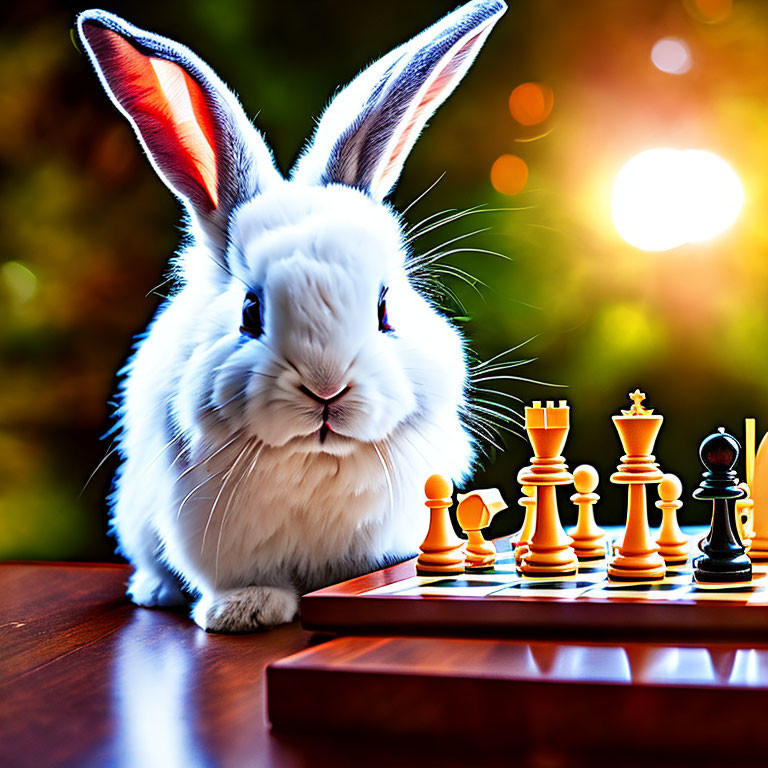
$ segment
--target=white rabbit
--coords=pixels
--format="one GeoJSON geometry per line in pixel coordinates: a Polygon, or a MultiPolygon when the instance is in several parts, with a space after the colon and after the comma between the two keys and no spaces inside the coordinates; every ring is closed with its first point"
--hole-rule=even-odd
{"type": "Polygon", "coordinates": [[[188,209],[190,243],[174,260],[177,290],[159,311],[127,367],[121,390],[119,448],[122,459],[112,498],[112,523],[121,551],[135,567],[128,594],[140,606],[169,606],[185,602],[185,590],[196,597],[192,618],[207,631],[248,631],[294,619],[300,592],[365,572],[414,554],[427,528],[422,484],[437,469],[460,481],[470,471],[476,448],[460,417],[466,402],[467,367],[461,335],[410,282],[405,267],[407,252],[400,216],[385,202],[424,123],[459,83],[506,6],[501,0],[473,0],[364,70],[332,100],[288,181],[277,172],[269,149],[236,100],[210,68],[184,46],[137,28],[110,13],[92,9],[77,17],[79,36],[109,96],[131,123],[155,170],[188,209]]]}

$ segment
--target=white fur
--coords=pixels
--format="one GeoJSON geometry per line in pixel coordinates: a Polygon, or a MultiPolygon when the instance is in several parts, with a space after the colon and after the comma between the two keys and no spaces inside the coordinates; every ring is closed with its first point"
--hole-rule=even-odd
{"type": "MultiPolygon", "coordinates": [[[[413,554],[424,536],[428,517],[423,504],[423,481],[435,471],[461,481],[471,469],[475,448],[459,417],[464,406],[467,373],[462,338],[410,283],[405,270],[406,251],[399,216],[368,191],[334,183],[280,179],[248,163],[242,170],[233,161],[234,172],[270,179],[230,211],[225,236],[214,243],[217,228],[191,207],[192,245],[176,259],[179,290],[161,309],[128,366],[123,385],[119,447],[124,460],[115,484],[112,523],[122,551],[136,567],[128,591],[134,602],[150,607],[180,603],[182,586],[198,597],[192,616],[201,627],[214,631],[246,631],[290,620],[297,614],[299,592],[355,575],[413,554]],[[243,298],[250,288],[261,292],[265,314],[263,335],[254,339],[240,333],[243,298]],[[322,442],[323,406],[302,392],[302,385],[326,398],[348,386],[350,391],[327,408],[333,432],[322,442]],[[393,333],[380,332],[377,307],[384,286],[393,333]]],[[[88,12],[97,22],[122,31],[122,20],[102,12],[88,12]]],[[[226,96],[231,124],[243,121],[234,97],[226,96]]],[[[498,0],[475,0],[469,5],[476,11],[490,4],[497,15],[498,0]]],[[[154,36],[126,27],[139,35],[144,46],[155,45],[154,36]]],[[[351,108],[359,109],[360,93],[351,108]]]]}
{"type": "MultiPolygon", "coordinates": [[[[339,186],[315,188],[286,183],[243,206],[233,220],[233,247],[247,256],[244,265],[232,259],[234,276],[224,292],[189,271],[187,284],[162,310],[132,362],[125,385],[122,451],[127,459],[118,481],[113,523],[122,547],[137,567],[131,593],[141,604],[156,605],[156,589],[147,600],[136,586],[158,571],[158,559],[210,605],[233,589],[254,585],[310,587],[370,569],[390,558],[403,558],[415,551],[426,530],[422,483],[433,470],[463,478],[472,460],[472,446],[459,418],[466,373],[461,340],[456,332],[405,280],[397,219],[357,191],[339,186]],[[266,329],[263,339],[240,342],[239,326],[243,289],[238,278],[266,286],[266,329]],[[297,388],[302,383],[334,391],[349,382],[353,389],[340,403],[335,430],[323,446],[319,443],[320,408],[297,388]],[[388,305],[396,336],[379,333],[376,310],[380,284],[389,284],[388,305]],[[169,407],[183,441],[166,446],[166,411],[169,407]],[[386,462],[395,497],[391,500],[377,446],[386,462]],[[209,478],[183,505],[184,497],[209,478]],[[253,448],[236,460],[251,439],[253,448]],[[235,468],[224,487],[225,472],[235,468]]],[[[207,623],[211,611],[195,611],[195,619],[207,628],[226,628],[226,622],[207,623]]],[[[182,257],[185,263],[202,257],[193,249],[182,257]]]]}

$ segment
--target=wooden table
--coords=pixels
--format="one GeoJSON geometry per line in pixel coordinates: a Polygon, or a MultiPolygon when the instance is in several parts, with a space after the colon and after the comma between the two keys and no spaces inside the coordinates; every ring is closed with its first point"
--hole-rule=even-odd
{"type": "MultiPolygon", "coordinates": [[[[602,758],[580,759],[570,747],[584,716],[609,723],[576,688],[573,728],[551,729],[545,712],[518,702],[474,701],[472,686],[453,690],[453,709],[473,712],[471,732],[458,726],[452,739],[316,731],[324,703],[339,700],[348,712],[362,711],[361,723],[383,703],[388,692],[364,681],[370,672],[365,654],[377,645],[397,663],[411,663],[409,653],[441,641],[413,638],[343,638],[325,646],[294,623],[259,635],[226,636],[204,634],[185,615],[134,608],[123,597],[128,570],[125,566],[0,564],[0,766],[93,766],[291,766],[375,768],[379,766],[466,766],[501,764],[558,768],[578,765],[624,767],[649,764],[646,756],[624,751],[613,741],[602,758]],[[304,649],[311,657],[312,646],[359,677],[339,692],[317,680],[310,690],[294,689],[304,726],[281,734],[271,732],[266,720],[264,694],[265,666],[304,649]],[[485,742],[482,722],[492,722],[497,731],[485,742]],[[308,697],[319,710],[316,720],[307,706],[308,697]],[[489,721],[482,716],[492,705],[495,709],[489,721]]],[[[768,708],[764,691],[753,691],[745,717],[715,710],[709,718],[733,723],[734,739],[758,737],[768,708]]],[[[654,721],[645,719],[644,707],[653,707],[653,700],[631,686],[639,731],[654,721]]],[[[652,731],[647,733],[649,746],[657,748],[656,765],[686,765],[676,755],[664,760],[664,747],[652,731]]],[[[470,640],[483,646],[482,653],[511,653],[509,671],[517,651],[508,644],[534,642],[504,640],[504,649],[484,647],[490,641],[470,640]]],[[[539,643],[537,659],[546,659],[547,653],[570,654],[561,644],[549,643],[549,649],[539,643]]],[[[737,746],[737,766],[765,764],[744,759],[737,746]]],[[[705,742],[708,726],[706,716],[698,727],[705,742]]],[[[402,703],[405,713],[419,698],[402,703]]],[[[613,706],[623,704],[620,688],[613,706]]],[[[455,665],[456,655],[440,663],[455,665]]],[[[294,674],[289,662],[284,674],[294,674]]],[[[279,704],[290,707],[290,697],[279,704]]]]}
{"type": "Polygon", "coordinates": [[[11,768],[57,766],[186,766],[361,766],[360,754],[366,754],[366,765],[402,764],[403,750],[388,742],[373,749],[353,739],[296,733],[284,738],[272,734],[265,718],[264,667],[270,662],[308,646],[312,638],[295,623],[262,634],[234,636],[207,635],[182,614],[139,609],[129,604],[123,596],[129,568],[115,565],[68,565],[0,564],[0,765],[11,768]]]}
{"type": "MultiPolygon", "coordinates": [[[[262,634],[233,636],[205,634],[183,614],[134,608],[123,596],[129,569],[119,565],[35,564],[1,564],[0,569],[0,765],[10,768],[58,766],[134,766],[138,768],[218,766],[248,766],[368,768],[416,765],[467,768],[469,749],[473,758],[484,754],[483,750],[426,739],[413,740],[293,731],[282,735],[271,732],[265,714],[265,666],[320,641],[294,623],[262,634]]],[[[359,690],[360,706],[368,705],[366,690],[359,690]]]]}

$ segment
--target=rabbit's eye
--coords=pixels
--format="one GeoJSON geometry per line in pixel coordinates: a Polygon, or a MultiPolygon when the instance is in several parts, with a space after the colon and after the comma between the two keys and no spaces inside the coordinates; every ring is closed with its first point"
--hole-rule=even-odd
{"type": "Polygon", "coordinates": [[[242,323],[240,329],[240,333],[257,339],[263,332],[263,313],[262,304],[257,294],[253,292],[249,292],[245,298],[242,311],[242,323]]]}
{"type": "Polygon", "coordinates": [[[379,331],[386,333],[394,330],[392,326],[389,324],[388,317],[386,298],[387,289],[384,289],[381,294],[379,299],[378,310],[379,331]]]}

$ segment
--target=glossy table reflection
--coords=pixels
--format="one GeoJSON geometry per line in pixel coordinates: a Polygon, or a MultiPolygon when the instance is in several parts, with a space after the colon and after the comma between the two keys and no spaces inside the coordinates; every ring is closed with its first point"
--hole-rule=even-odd
{"type": "MultiPolygon", "coordinates": [[[[164,766],[333,766],[337,768],[420,765],[446,767],[506,763],[512,749],[515,765],[557,767],[604,764],[601,758],[582,759],[574,750],[580,716],[605,729],[611,714],[595,710],[583,674],[602,675],[622,706],[624,693],[653,690],[645,684],[672,676],[684,686],[693,679],[701,682],[695,711],[705,710],[712,685],[733,688],[742,707],[711,714],[722,726],[737,722],[736,733],[756,732],[767,708],[764,690],[752,682],[766,678],[768,648],[727,646],[666,648],[642,644],[555,643],[551,641],[427,638],[338,638],[322,644],[294,623],[260,635],[236,636],[206,635],[184,615],[133,608],[123,597],[128,568],[120,566],[0,564],[0,765],[14,768],[28,766],[164,766]],[[328,684],[324,677],[283,679],[280,711],[295,714],[292,730],[273,733],[266,720],[265,669],[270,663],[290,676],[320,653],[343,674],[344,685],[328,684]],[[447,676],[442,705],[432,707],[418,681],[454,669],[476,677],[482,669],[491,670],[489,682],[515,678],[523,685],[523,696],[494,702],[472,698],[477,688],[447,676]],[[573,710],[572,727],[552,732],[553,724],[563,711],[536,710],[534,697],[558,685],[569,687],[583,704],[573,710]],[[390,698],[377,671],[382,662],[415,672],[416,687],[406,690],[402,699],[390,698]],[[428,734],[440,712],[457,713],[464,725],[447,737],[428,734]],[[345,707],[358,718],[324,724],[345,707]],[[381,719],[394,710],[412,732],[381,719]],[[493,739],[478,734],[494,727],[493,739]]],[[[623,754],[618,764],[612,747],[604,765],[648,765],[646,755],[623,754]]],[[[638,729],[643,729],[648,712],[638,709],[638,729]]],[[[682,764],[672,754],[654,764],[682,764]]],[[[652,709],[653,697],[640,700],[652,709]]]]}
{"type": "Polygon", "coordinates": [[[482,743],[513,749],[514,755],[549,753],[548,760],[556,766],[581,758],[589,763],[596,758],[621,767],[636,759],[646,764],[709,765],[768,765],[768,754],[760,724],[768,709],[768,644],[741,647],[735,643],[679,644],[617,641],[603,642],[441,637],[353,637],[340,637],[272,664],[268,670],[268,712],[274,726],[288,730],[304,728],[344,729],[401,735],[418,733],[424,738],[455,740],[457,734],[482,734],[482,743]],[[369,706],[360,707],[360,691],[367,695],[369,706]],[[290,694],[299,687],[303,691],[299,702],[290,694]]]}
{"type": "Polygon", "coordinates": [[[313,639],[295,623],[262,634],[237,636],[207,635],[182,614],[134,608],[123,597],[129,569],[119,566],[0,564],[0,765],[11,768],[57,766],[136,766],[140,768],[218,766],[333,766],[337,768],[400,765],[409,753],[423,765],[467,765],[456,753],[442,754],[423,745],[296,732],[284,737],[271,734],[265,715],[264,670],[267,664],[308,646],[313,639]]]}
{"type": "Polygon", "coordinates": [[[385,663],[389,674],[460,675],[466,678],[493,675],[495,679],[544,683],[591,683],[645,686],[684,686],[693,689],[726,688],[736,690],[755,690],[768,693],[768,645],[741,649],[731,644],[691,645],[666,645],[647,643],[601,643],[497,640],[493,639],[400,637],[384,638],[346,637],[303,652],[275,664],[279,668],[317,667],[321,660],[324,667],[350,673],[376,673],[385,663]]]}

